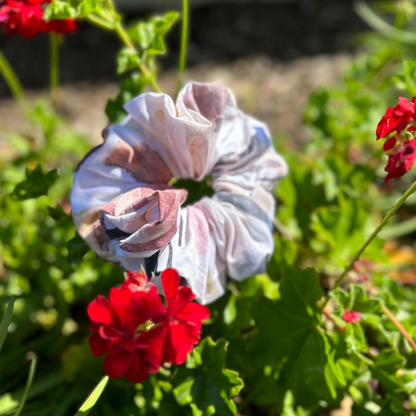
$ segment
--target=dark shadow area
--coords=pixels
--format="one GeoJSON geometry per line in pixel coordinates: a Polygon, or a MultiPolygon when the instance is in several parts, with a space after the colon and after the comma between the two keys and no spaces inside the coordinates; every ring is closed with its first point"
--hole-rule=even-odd
{"type": "MultiPolygon", "coordinates": [[[[289,3],[262,2],[222,3],[207,5],[192,10],[191,21],[191,38],[188,57],[188,67],[210,62],[230,62],[245,56],[265,55],[280,61],[288,61],[299,57],[320,54],[327,54],[354,49],[353,34],[366,30],[366,26],[354,12],[351,0],[305,0],[289,3]]],[[[97,82],[111,81],[116,79],[115,68],[115,57],[119,47],[119,42],[112,33],[104,32],[83,22],[76,33],[65,36],[60,55],[60,71],[61,83],[65,84],[82,81],[97,82]]],[[[38,88],[48,85],[48,54],[49,40],[47,35],[42,34],[31,40],[25,40],[20,35],[6,36],[2,33],[0,37],[0,47],[15,69],[26,88],[38,88]]],[[[168,46],[171,53],[160,61],[164,68],[176,67],[179,38],[179,24],[168,35],[168,46]]],[[[0,96],[8,93],[5,83],[0,81],[0,96]]],[[[150,13],[128,16],[129,21],[150,13]]]]}

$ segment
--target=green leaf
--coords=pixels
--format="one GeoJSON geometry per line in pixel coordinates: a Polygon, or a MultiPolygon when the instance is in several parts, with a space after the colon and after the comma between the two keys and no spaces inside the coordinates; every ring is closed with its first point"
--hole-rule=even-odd
{"type": "Polygon", "coordinates": [[[82,405],[78,411],[75,415],[76,416],[84,416],[88,415],[100,397],[104,390],[107,384],[109,379],[108,376],[104,376],[94,389],[82,405]]]}
{"type": "Polygon", "coordinates": [[[19,407],[14,415],[15,416],[19,416],[21,412],[22,411],[28,396],[28,394],[32,384],[36,368],[37,360],[37,358],[33,358],[35,359],[32,359],[29,371],[29,373],[25,389],[20,403],[19,407]]]}
{"type": "Polygon", "coordinates": [[[131,39],[145,52],[147,57],[163,54],[165,51],[165,45],[163,37],[171,28],[180,15],[176,12],[169,12],[164,15],[152,17],[152,18],[145,22],[140,22],[128,29],[128,33],[131,39]]]}
{"type": "Polygon", "coordinates": [[[96,13],[100,12],[102,9],[102,2],[99,0],[84,0],[80,1],[77,7],[77,17],[84,18],[88,16],[89,14],[96,13]]]}
{"type": "Polygon", "coordinates": [[[345,385],[345,381],[341,371],[334,358],[335,350],[331,345],[329,338],[320,327],[321,320],[317,302],[322,297],[322,290],[320,286],[318,277],[313,269],[299,271],[292,267],[286,267],[280,287],[280,300],[273,302],[265,298],[253,305],[254,316],[259,332],[253,339],[250,348],[254,357],[264,364],[277,365],[282,364],[278,380],[279,390],[276,394],[277,406],[281,409],[283,405],[283,397],[287,391],[291,390],[300,406],[308,407],[318,400],[332,401],[337,395],[337,390],[345,385]]]}
{"type": "Polygon", "coordinates": [[[55,19],[66,19],[73,18],[77,17],[77,12],[75,8],[71,6],[71,3],[67,1],[55,0],[47,6],[44,12],[43,16],[43,20],[47,21],[55,19]]]}
{"type": "Polygon", "coordinates": [[[7,335],[8,328],[11,323],[13,315],[13,310],[14,306],[15,298],[13,295],[10,299],[4,315],[2,321],[0,325],[0,352],[1,350],[4,342],[7,335]]]}
{"type": "Polygon", "coordinates": [[[173,381],[175,396],[180,404],[192,403],[204,414],[212,412],[212,406],[215,410],[215,416],[230,416],[236,414],[236,408],[232,398],[240,391],[243,386],[243,381],[238,377],[238,373],[225,368],[226,354],[227,343],[222,339],[216,343],[209,338],[205,338],[194,350],[191,356],[189,356],[186,364],[186,368],[180,368],[176,374],[173,381]]]}
{"type": "Polygon", "coordinates": [[[373,297],[369,297],[363,287],[360,285],[351,284],[349,293],[342,289],[338,289],[330,291],[330,296],[335,300],[342,310],[348,309],[351,311],[356,311],[362,313],[367,313],[374,314],[381,313],[381,308],[383,304],[380,298],[373,297]]]}
{"type": "Polygon", "coordinates": [[[18,184],[10,195],[12,199],[16,201],[20,201],[32,198],[36,198],[40,196],[45,195],[48,193],[50,187],[56,182],[59,177],[55,168],[54,170],[44,173],[42,168],[39,163],[34,170],[26,169],[26,180],[18,184]]]}
{"type": "Polygon", "coordinates": [[[118,53],[117,60],[117,74],[121,74],[127,71],[138,67],[143,61],[139,53],[131,48],[124,48],[118,53]]]}
{"type": "Polygon", "coordinates": [[[67,245],[68,253],[68,260],[72,263],[79,264],[84,256],[89,250],[89,247],[81,237],[77,234],[75,237],[68,241],[67,245]]]}
{"type": "Polygon", "coordinates": [[[8,393],[4,394],[4,395],[0,396],[0,416],[7,415],[9,414],[18,407],[19,403],[18,401],[13,399],[12,394],[8,393]]]}
{"type": "Polygon", "coordinates": [[[366,340],[364,332],[360,324],[356,323],[345,323],[344,321],[345,327],[345,340],[348,346],[349,352],[366,352],[368,349],[366,340]]]}
{"type": "Polygon", "coordinates": [[[309,412],[306,411],[299,406],[295,410],[294,408],[295,400],[293,395],[291,391],[288,391],[285,396],[284,400],[283,411],[282,416],[308,416],[309,412]]]}
{"type": "Polygon", "coordinates": [[[403,357],[394,349],[389,349],[380,352],[375,358],[373,366],[370,367],[374,378],[378,379],[389,392],[394,392],[403,390],[404,386],[403,380],[402,380],[398,371],[404,367],[405,361],[403,357]]]}
{"type": "Polygon", "coordinates": [[[129,101],[134,97],[142,93],[146,84],[145,80],[140,73],[134,71],[131,75],[123,80],[120,85],[120,91],[118,95],[113,99],[109,99],[105,111],[107,116],[111,122],[117,123],[121,121],[126,115],[123,105],[129,101]]]}

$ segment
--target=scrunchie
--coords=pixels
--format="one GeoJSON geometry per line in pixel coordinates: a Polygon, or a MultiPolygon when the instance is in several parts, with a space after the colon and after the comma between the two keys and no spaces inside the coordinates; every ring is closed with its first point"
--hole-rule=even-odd
{"type": "Polygon", "coordinates": [[[256,274],[264,273],[274,249],[274,241],[271,233],[275,207],[272,191],[279,180],[287,174],[287,166],[283,158],[274,151],[267,127],[238,109],[234,95],[228,88],[217,84],[189,83],[180,91],[176,104],[167,94],[151,93],[141,94],[125,105],[128,115],[121,124],[110,126],[105,142],[90,152],[80,164],[74,178],[71,200],[73,218],[79,234],[96,253],[103,258],[122,265],[126,270],[139,271],[143,266],[149,277],[154,273],[156,286],[160,289],[160,272],[171,267],[175,268],[194,292],[199,302],[207,304],[225,294],[226,276],[239,281],[256,274]],[[181,208],[187,197],[187,191],[169,186],[171,178],[187,178],[200,181],[211,174],[215,195],[211,198],[205,197],[195,204],[181,208]]]}

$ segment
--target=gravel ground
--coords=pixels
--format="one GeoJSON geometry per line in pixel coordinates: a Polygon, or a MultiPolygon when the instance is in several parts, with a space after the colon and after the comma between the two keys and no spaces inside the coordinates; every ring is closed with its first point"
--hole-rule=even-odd
{"type": "MultiPolygon", "coordinates": [[[[320,86],[332,85],[340,82],[344,70],[353,57],[349,54],[341,53],[333,55],[324,55],[300,58],[288,63],[275,62],[269,58],[247,58],[238,60],[230,64],[206,64],[194,67],[186,72],[184,80],[192,80],[222,83],[233,90],[242,109],[267,123],[273,133],[282,134],[296,143],[301,143],[307,139],[308,134],[301,122],[303,110],[311,92],[320,86]]],[[[83,82],[61,87],[59,93],[59,109],[77,132],[87,136],[93,145],[101,141],[101,132],[107,123],[104,109],[108,98],[117,94],[117,83],[109,82],[97,84],[83,82]]],[[[2,98],[0,102],[0,122],[12,130],[25,133],[28,127],[22,120],[22,113],[13,98],[2,98]]],[[[160,77],[160,85],[166,93],[174,95],[176,86],[176,71],[168,70],[160,77]]],[[[7,157],[11,154],[6,135],[0,132],[0,157],[7,157]]],[[[40,89],[28,91],[28,97],[31,102],[46,96],[48,90],[40,89]]]]}

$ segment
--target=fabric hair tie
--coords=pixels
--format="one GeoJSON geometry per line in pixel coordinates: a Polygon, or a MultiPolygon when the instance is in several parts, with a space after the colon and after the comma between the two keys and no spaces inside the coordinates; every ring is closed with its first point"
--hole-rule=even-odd
{"type": "Polygon", "coordinates": [[[274,149],[266,125],[246,115],[237,107],[234,95],[228,88],[217,84],[189,83],[180,92],[175,105],[167,94],[147,93],[139,95],[125,105],[128,115],[120,125],[110,126],[104,143],[91,151],[80,164],[75,175],[71,197],[72,213],[78,233],[99,256],[122,266],[127,270],[138,271],[143,267],[149,277],[154,273],[156,286],[161,290],[160,273],[167,268],[175,268],[194,292],[198,301],[206,305],[225,294],[226,276],[239,281],[265,271],[274,249],[272,222],[275,212],[275,203],[272,193],[277,183],[287,174],[288,168],[284,160],[274,149]],[[207,175],[211,175],[215,195],[211,198],[205,197],[195,204],[182,207],[187,197],[187,191],[169,186],[172,177],[202,181],[207,175]]]}

